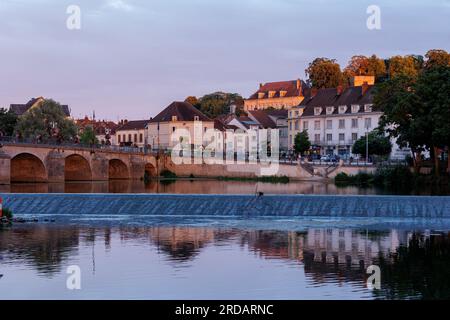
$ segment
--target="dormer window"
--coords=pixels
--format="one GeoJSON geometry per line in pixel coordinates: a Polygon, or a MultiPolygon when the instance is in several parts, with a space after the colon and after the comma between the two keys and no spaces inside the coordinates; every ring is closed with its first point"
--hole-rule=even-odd
{"type": "Polygon", "coordinates": [[[374,105],[370,104],[366,104],[364,107],[364,111],[367,112],[372,112],[372,106],[374,105]]]}
{"type": "Polygon", "coordinates": [[[333,114],[334,110],[334,107],[332,106],[328,107],[326,109],[326,114],[329,115],[333,114]]]}
{"type": "Polygon", "coordinates": [[[347,106],[343,105],[341,106],[339,106],[339,114],[344,114],[347,110],[347,106]]]}
{"type": "Polygon", "coordinates": [[[258,95],[258,99],[260,99],[264,98],[265,94],[264,92],[259,92],[258,95]]]}
{"type": "Polygon", "coordinates": [[[194,121],[199,121],[199,116],[194,116],[194,121]]]}
{"type": "Polygon", "coordinates": [[[322,108],[320,107],[315,107],[314,109],[314,113],[316,116],[321,114],[322,112],[322,108]]]}
{"type": "Polygon", "coordinates": [[[268,94],[269,99],[270,98],[274,97],[274,96],[276,92],[277,91],[269,91],[268,94]]]}
{"type": "Polygon", "coordinates": [[[287,93],[287,91],[282,91],[284,90],[280,91],[280,97],[284,97],[287,93]]]}
{"type": "Polygon", "coordinates": [[[352,113],[358,113],[360,109],[360,106],[358,105],[352,105],[351,108],[352,113]]]}
{"type": "Polygon", "coordinates": [[[177,116],[172,116],[172,121],[177,121],[177,116]]]}

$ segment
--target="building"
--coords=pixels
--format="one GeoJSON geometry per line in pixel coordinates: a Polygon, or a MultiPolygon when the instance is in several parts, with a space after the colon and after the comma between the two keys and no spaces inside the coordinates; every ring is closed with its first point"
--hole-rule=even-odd
{"type": "MultiPolygon", "coordinates": [[[[375,109],[373,105],[374,83],[374,77],[364,77],[364,81],[360,81],[359,77],[355,77],[354,83],[362,85],[348,87],[344,89],[340,86],[336,88],[328,88],[316,90],[311,90],[310,96],[306,98],[297,106],[289,108],[288,128],[289,136],[289,149],[293,149],[295,134],[307,129],[312,146],[312,151],[317,154],[324,155],[329,154],[339,155],[344,158],[352,156],[351,150],[355,141],[368,133],[378,127],[379,120],[383,113],[379,110],[375,109]]],[[[405,153],[394,143],[392,156],[397,156],[405,153]]]]}
{"type": "Polygon", "coordinates": [[[109,145],[117,145],[116,136],[116,130],[119,126],[115,122],[111,121],[102,120],[98,121],[94,119],[90,119],[87,115],[82,119],[78,119],[74,121],[79,129],[80,134],[85,128],[89,126],[93,128],[95,134],[97,139],[100,144],[109,145]]]}
{"type": "Polygon", "coordinates": [[[177,130],[184,129],[189,133],[189,137],[187,137],[193,144],[194,132],[194,124],[201,123],[203,132],[209,129],[214,129],[214,121],[205,115],[188,102],[173,102],[156,116],[149,121],[148,128],[148,144],[154,149],[161,149],[165,150],[173,148],[179,141],[174,141],[172,136],[177,130]]]}
{"type": "MultiPolygon", "coordinates": [[[[38,98],[33,98],[29,100],[26,104],[10,104],[10,110],[14,112],[17,116],[21,116],[22,115],[30,109],[38,106],[46,99],[42,97],[36,97],[38,98]]],[[[68,106],[69,105],[61,105],[61,109],[63,113],[64,113],[66,117],[70,117],[70,110],[68,106]]]]}
{"type": "Polygon", "coordinates": [[[277,109],[281,109],[299,105],[304,98],[304,96],[308,94],[309,88],[307,84],[299,78],[298,80],[274,82],[265,83],[260,85],[259,89],[247,99],[244,102],[244,111],[255,110],[261,110],[270,108],[277,109]]]}
{"type": "Polygon", "coordinates": [[[279,145],[280,151],[288,151],[288,120],[287,122],[288,114],[288,110],[283,109],[273,110],[258,110],[248,111],[248,114],[251,119],[259,123],[262,128],[265,129],[271,130],[275,129],[279,131],[279,145]]]}
{"type": "Polygon", "coordinates": [[[150,120],[133,120],[135,121],[122,120],[119,124],[118,128],[116,129],[115,138],[117,145],[124,146],[129,146],[136,147],[142,150],[146,147],[148,147],[147,136],[147,126],[150,120]]]}

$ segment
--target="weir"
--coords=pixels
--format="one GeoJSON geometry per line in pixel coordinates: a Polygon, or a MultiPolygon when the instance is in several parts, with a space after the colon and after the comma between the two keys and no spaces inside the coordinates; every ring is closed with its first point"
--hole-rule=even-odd
{"type": "Polygon", "coordinates": [[[210,216],[267,217],[286,216],[290,217],[313,216],[336,217],[370,217],[423,218],[450,218],[450,197],[412,196],[346,196],[324,195],[205,195],[139,194],[0,194],[4,201],[4,206],[10,208],[16,215],[25,214],[37,215],[41,214],[54,215],[109,215],[184,216],[210,216]]]}

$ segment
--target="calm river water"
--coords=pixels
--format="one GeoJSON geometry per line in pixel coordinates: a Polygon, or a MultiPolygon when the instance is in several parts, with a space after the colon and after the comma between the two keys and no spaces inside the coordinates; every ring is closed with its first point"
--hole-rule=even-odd
{"type": "Polygon", "coordinates": [[[375,230],[346,227],[310,227],[295,231],[260,230],[251,228],[220,228],[190,225],[144,226],[109,226],[93,225],[87,221],[72,225],[59,225],[55,223],[16,226],[0,232],[0,299],[246,299],[411,299],[450,298],[450,243],[449,230],[419,230],[397,229],[375,230]],[[381,267],[381,290],[369,290],[366,285],[366,267],[375,263],[381,267]],[[67,290],[67,268],[72,265],[80,266],[81,273],[81,290],[67,290]]]}

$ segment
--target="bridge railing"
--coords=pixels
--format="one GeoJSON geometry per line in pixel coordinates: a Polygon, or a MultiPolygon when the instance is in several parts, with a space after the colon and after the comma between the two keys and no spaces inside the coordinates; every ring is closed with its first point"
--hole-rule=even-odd
{"type": "Polygon", "coordinates": [[[155,152],[148,148],[142,147],[122,146],[118,146],[98,144],[87,144],[71,142],[61,142],[52,140],[40,141],[37,139],[24,139],[13,137],[4,136],[0,136],[0,145],[36,145],[42,147],[57,148],[73,148],[91,150],[98,150],[114,152],[130,153],[147,154],[154,154],[155,152]]]}

